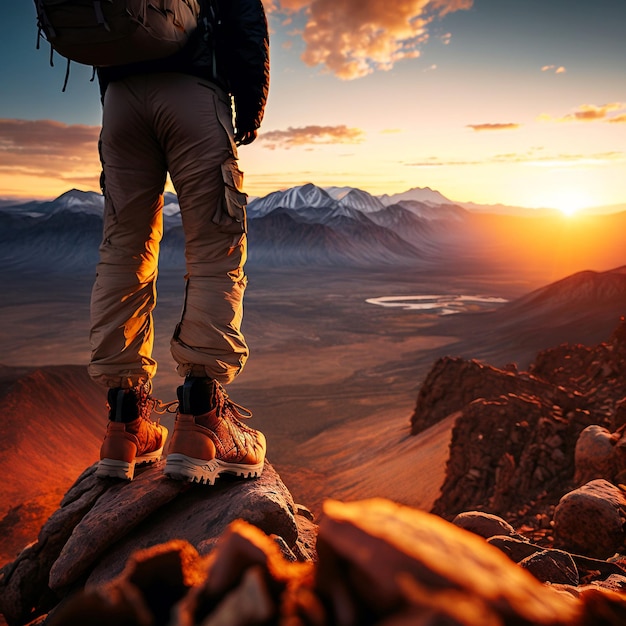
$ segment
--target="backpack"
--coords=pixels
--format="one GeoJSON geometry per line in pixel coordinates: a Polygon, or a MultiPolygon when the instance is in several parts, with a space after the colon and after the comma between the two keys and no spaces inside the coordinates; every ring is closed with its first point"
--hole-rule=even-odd
{"type": "Polygon", "coordinates": [[[34,0],[37,9],[38,39],[43,34],[53,50],[71,61],[96,67],[120,65],[163,58],[181,50],[197,26],[200,9],[198,0],[34,0]]]}

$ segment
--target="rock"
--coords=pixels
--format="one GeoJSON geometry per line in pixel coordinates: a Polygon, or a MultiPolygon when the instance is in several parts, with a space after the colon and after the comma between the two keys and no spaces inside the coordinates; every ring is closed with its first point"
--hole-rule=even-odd
{"type": "MultiPolygon", "coordinates": [[[[626,575],[626,569],[615,563],[583,556],[584,555],[566,553],[560,550],[552,550],[525,540],[521,540],[513,537],[495,536],[487,540],[492,546],[498,548],[514,562],[520,564],[531,559],[539,553],[544,553],[544,557],[550,557],[556,560],[563,559],[562,554],[567,554],[567,561],[570,557],[578,573],[579,580],[594,581],[602,581],[614,576],[620,577],[626,575]]],[[[556,580],[548,579],[551,574],[546,574],[547,582],[554,584],[561,584],[556,580]]],[[[562,576],[556,576],[557,580],[562,576]]]]}
{"type": "Polygon", "coordinates": [[[172,539],[186,539],[202,554],[208,553],[215,541],[233,519],[245,519],[268,533],[281,536],[291,549],[299,536],[293,512],[294,507],[292,497],[268,462],[261,477],[255,480],[234,480],[224,477],[212,488],[167,479],[162,473],[162,468],[157,464],[142,474],[146,484],[137,479],[119,489],[110,490],[77,526],[50,572],[50,585],[52,589],[64,589],[89,569],[88,585],[112,578],[119,573],[122,565],[134,551],[172,539]],[[163,508],[162,504],[170,502],[172,492],[176,498],[171,506],[163,508]],[[92,568],[89,563],[103,555],[92,568]]]}
{"type": "Polygon", "coordinates": [[[136,624],[153,624],[155,615],[167,615],[176,602],[182,599],[191,588],[204,580],[205,563],[194,548],[185,541],[174,540],[136,553],[130,558],[121,574],[116,578],[98,587],[82,590],[58,607],[49,617],[49,625],[54,626],[78,624],[101,625],[121,624],[130,626],[136,624]]]}
{"type": "Polygon", "coordinates": [[[525,540],[506,536],[494,536],[488,539],[488,543],[499,549],[513,561],[517,563],[542,550],[542,548],[525,540]]]}
{"type": "Polygon", "coordinates": [[[605,559],[611,556],[622,547],[625,539],[624,526],[626,519],[626,494],[606,480],[594,480],[562,497],[554,512],[555,536],[560,545],[569,551],[601,559],[605,559]]]}
{"type": "Polygon", "coordinates": [[[595,626],[599,625],[614,626],[621,626],[626,623],[626,600],[623,594],[615,593],[605,589],[596,588],[582,589],[579,596],[582,606],[582,611],[579,620],[580,624],[587,626],[595,626]]]}
{"type": "Polygon", "coordinates": [[[185,540],[201,555],[209,554],[220,536],[234,519],[242,519],[276,537],[295,558],[315,558],[314,543],[315,526],[310,520],[294,515],[295,507],[291,495],[271,465],[267,462],[262,476],[253,480],[239,480],[222,476],[215,486],[195,485],[169,479],[162,474],[162,461],[137,472],[135,479],[129,483],[97,479],[93,473],[95,465],[81,476],[64,499],[61,507],[43,527],[36,543],[22,552],[14,562],[4,567],[0,579],[0,612],[4,613],[9,624],[20,624],[47,610],[73,589],[84,585],[93,588],[117,577],[133,553],[172,540],[185,540]],[[303,528],[303,542],[298,535],[303,528]]]}
{"type": "Polygon", "coordinates": [[[544,586],[479,537],[430,514],[382,500],[375,499],[358,503],[326,502],[319,529],[318,542],[318,564],[316,586],[325,603],[340,617],[335,623],[351,624],[374,623],[409,606],[418,614],[431,616],[432,622],[412,622],[439,624],[565,624],[576,618],[577,606],[571,599],[544,586]]]}
{"type": "Polygon", "coordinates": [[[136,527],[173,499],[186,488],[184,483],[171,480],[163,475],[161,462],[138,472],[133,482],[123,482],[115,480],[102,480],[108,487],[82,519],[75,524],[71,534],[51,568],[49,582],[51,589],[60,590],[69,586],[91,569],[97,560],[136,527]]]}
{"type": "Polygon", "coordinates": [[[82,474],[61,502],[61,507],[49,519],[41,530],[36,542],[26,547],[14,561],[4,566],[0,571],[0,612],[10,624],[24,624],[34,617],[33,607],[42,612],[55,605],[58,600],[48,588],[48,580],[50,569],[71,534],[74,527],[93,506],[102,493],[107,489],[107,485],[95,477],[94,466],[82,474]]]}
{"type": "Polygon", "coordinates": [[[487,539],[496,536],[506,536],[511,537],[517,534],[514,528],[504,520],[496,515],[474,511],[460,513],[452,521],[453,524],[468,531],[487,539]]]}
{"type": "Polygon", "coordinates": [[[510,519],[510,512],[519,509],[520,504],[535,501],[549,493],[548,504],[556,503],[563,494],[563,488],[572,478],[574,448],[581,429],[593,419],[589,413],[581,415],[577,409],[570,410],[571,418],[566,419],[551,401],[539,396],[520,396],[509,394],[491,400],[483,399],[475,400],[464,408],[453,429],[445,478],[438,498],[431,511],[448,519],[466,511],[487,509],[491,513],[510,519]],[[560,443],[561,456],[554,456],[555,449],[545,442],[560,443]]]}
{"type": "Polygon", "coordinates": [[[520,375],[516,372],[499,369],[475,360],[465,360],[460,358],[444,357],[435,362],[419,390],[415,409],[411,419],[411,434],[416,435],[479,398],[492,399],[506,394],[525,395],[541,395],[547,398],[564,398],[567,394],[550,383],[528,375],[520,375]]]}
{"type": "Polygon", "coordinates": [[[619,574],[612,574],[602,580],[594,581],[588,585],[583,586],[581,589],[583,591],[589,588],[601,588],[617,592],[626,592],[626,572],[619,574]]]}
{"type": "Polygon", "coordinates": [[[531,555],[520,561],[519,565],[528,571],[540,581],[560,584],[579,585],[579,576],[577,568],[573,558],[566,552],[558,550],[543,550],[531,555]]]}
{"type": "Polygon", "coordinates": [[[610,433],[608,429],[597,425],[590,425],[582,431],[578,438],[575,449],[575,482],[579,486],[596,479],[605,479],[612,482],[618,471],[618,462],[615,449],[617,438],[610,433]]]}
{"type": "Polygon", "coordinates": [[[274,623],[283,604],[288,604],[294,590],[312,581],[313,563],[289,562],[273,539],[254,526],[242,520],[233,521],[216,542],[214,549],[208,557],[202,557],[187,541],[175,540],[134,553],[121,574],[108,582],[82,590],[60,606],[51,616],[50,626],[72,626],[76,624],[140,626],[147,624],[169,624],[173,626],[191,626],[195,624],[236,626],[250,624],[274,623]]]}
{"type": "Polygon", "coordinates": [[[209,561],[204,582],[190,593],[175,610],[175,622],[177,626],[190,626],[197,623],[236,626],[240,624],[270,623],[271,618],[275,618],[284,600],[288,587],[295,588],[305,583],[311,584],[313,577],[313,564],[288,562],[270,539],[259,530],[242,521],[232,523],[217,545],[214,553],[209,561]],[[210,605],[214,608],[210,620],[206,620],[210,605]]]}

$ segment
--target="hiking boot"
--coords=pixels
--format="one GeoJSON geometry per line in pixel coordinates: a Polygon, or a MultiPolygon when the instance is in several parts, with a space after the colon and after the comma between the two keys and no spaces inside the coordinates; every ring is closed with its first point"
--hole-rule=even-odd
{"type": "Polygon", "coordinates": [[[175,479],[213,485],[220,474],[227,473],[242,477],[251,478],[260,476],[263,471],[266,447],[265,437],[262,433],[243,424],[239,419],[251,417],[251,413],[231,401],[223,388],[217,381],[207,378],[189,378],[177,390],[179,408],[166,460],[165,475],[175,479]]]}
{"type": "Polygon", "coordinates": [[[168,432],[165,427],[151,420],[150,416],[158,401],[150,397],[151,385],[149,382],[129,389],[115,388],[108,391],[109,421],[106,435],[100,450],[100,461],[95,473],[97,477],[110,477],[128,480],[133,480],[135,466],[157,462],[161,457],[168,432]]]}

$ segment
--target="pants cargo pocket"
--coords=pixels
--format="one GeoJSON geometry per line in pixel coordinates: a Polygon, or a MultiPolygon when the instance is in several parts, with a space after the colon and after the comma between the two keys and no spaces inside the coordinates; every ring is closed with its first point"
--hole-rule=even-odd
{"type": "Polygon", "coordinates": [[[222,232],[233,233],[247,233],[246,209],[247,203],[247,194],[242,191],[243,181],[243,174],[239,169],[236,159],[230,155],[222,164],[221,168],[224,185],[224,193],[223,193],[212,221],[219,226],[222,232]]]}

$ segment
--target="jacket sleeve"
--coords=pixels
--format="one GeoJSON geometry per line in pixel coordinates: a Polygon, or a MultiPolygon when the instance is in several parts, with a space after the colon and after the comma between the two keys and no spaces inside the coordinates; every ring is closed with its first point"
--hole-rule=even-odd
{"type": "Polygon", "coordinates": [[[228,78],[229,90],[235,100],[235,125],[238,132],[258,129],[261,124],[268,95],[270,74],[268,25],[263,5],[261,0],[220,0],[221,27],[218,43],[218,62],[222,67],[218,69],[218,73],[228,78]]]}

